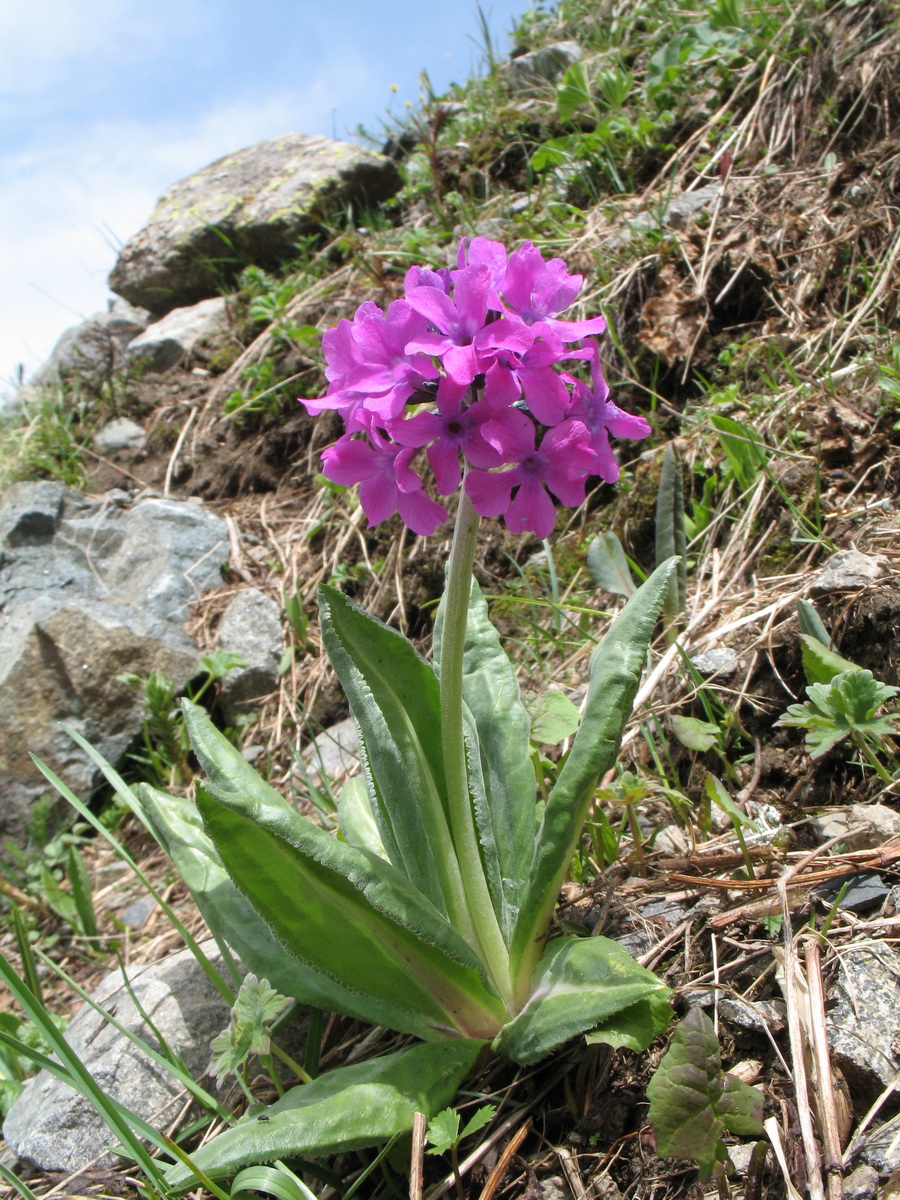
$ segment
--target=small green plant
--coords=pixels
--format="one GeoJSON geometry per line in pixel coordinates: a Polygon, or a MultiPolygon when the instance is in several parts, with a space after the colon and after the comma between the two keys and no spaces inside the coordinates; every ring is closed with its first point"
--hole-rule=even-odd
{"type": "Polygon", "coordinates": [[[88,439],[82,428],[86,415],[86,403],[73,388],[60,386],[53,389],[40,388],[34,397],[25,399],[23,412],[24,422],[14,424],[0,432],[0,487],[21,479],[45,478],[57,479],[69,487],[78,488],[83,485],[85,473],[85,445],[88,439]]]}
{"type": "Polygon", "coordinates": [[[827,683],[812,683],[806,688],[809,699],[804,703],[791,705],[778,724],[805,729],[807,750],[812,758],[819,758],[848,738],[886,784],[891,784],[899,765],[883,739],[900,732],[900,716],[895,713],[878,715],[880,708],[898,693],[899,688],[877,682],[871,671],[856,668],[838,673],[827,683]],[[886,768],[879,755],[887,757],[892,771],[886,768]]]}
{"type": "MultiPolygon", "coordinates": [[[[191,779],[190,744],[178,700],[180,688],[160,670],[145,677],[132,674],[120,676],[120,681],[141,690],[144,696],[145,712],[141,735],[143,749],[132,751],[132,757],[158,786],[177,786],[191,779]]],[[[194,703],[199,703],[211,686],[232,670],[243,667],[245,663],[240,654],[219,649],[202,658],[200,664],[203,675],[199,686],[188,686],[187,694],[194,703]]]]}
{"type": "Polygon", "coordinates": [[[655,1132],[657,1149],[661,1155],[693,1160],[698,1163],[701,1181],[706,1181],[721,1174],[727,1155],[723,1134],[728,1132],[742,1136],[762,1135],[763,1097],[761,1092],[722,1070],[719,1046],[714,1026],[700,1007],[694,1007],[676,1027],[669,1046],[648,1086],[649,1116],[655,1132]]]}
{"type": "Polygon", "coordinates": [[[252,973],[248,973],[243,979],[232,1009],[228,1026],[213,1039],[211,1047],[214,1057],[212,1068],[220,1088],[226,1078],[233,1074],[249,1102],[254,1103],[245,1078],[246,1063],[252,1054],[259,1057],[279,1095],[284,1091],[273,1057],[273,1051],[286,1063],[296,1077],[304,1082],[310,1082],[310,1075],[282,1050],[272,1045],[271,1026],[293,1003],[290,998],[279,994],[266,979],[259,979],[252,973]]]}
{"type": "Polygon", "coordinates": [[[496,1105],[486,1104],[478,1108],[460,1129],[460,1114],[456,1109],[449,1107],[442,1110],[427,1125],[427,1139],[431,1146],[427,1153],[434,1155],[450,1154],[458,1200],[466,1200],[459,1168],[459,1146],[462,1141],[485,1127],[492,1119],[496,1112],[496,1105]]]}

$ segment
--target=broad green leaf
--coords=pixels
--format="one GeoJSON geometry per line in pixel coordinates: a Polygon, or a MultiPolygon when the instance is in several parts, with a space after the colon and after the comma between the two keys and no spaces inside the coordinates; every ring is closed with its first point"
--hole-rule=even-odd
{"type": "Polygon", "coordinates": [[[567,122],[575,110],[582,105],[591,103],[590,84],[585,66],[580,62],[576,62],[566,70],[557,88],[557,110],[560,120],[567,122]]]}
{"type": "Polygon", "coordinates": [[[528,998],[531,976],[539,958],[560,887],[580,837],[599,776],[615,764],[624,727],[630,715],[660,608],[676,564],[672,560],[658,567],[625,606],[591,656],[587,704],[569,754],[550,793],[537,837],[526,891],[511,947],[511,957],[521,1004],[528,998]]]}
{"type": "MultiPolygon", "coordinates": [[[[376,1145],[411,1129],[416,1111],[429,1116],[446,1106],[475,1062],[484,1042],[462,1039],[449,1039],[429,1044],[417,1045],[390,1055],[330,1071],[306,1085],[293,1088],[259,1117],[249,1118],[191,1154],[195,1165],[213,1179],[220,1179],[245,1166],[296,1157],[323,1157],[376,1145]]],[[[167,1171],[168,1183],[181,1192],[194,1185],[197,1177],[180,1163],[167,1171]]]]}
{"type": "Polygon", "coordinates": [[[614,1049],[624,1048],[637,1052],[645,1050],[656,1037],[665,1030],[672,1018],[672,1011],[667,992],[662,995],[652,995],[624,1009],[605,1020],[585,1036],[586,1044],[605,1044],[614,1049]]]}
{"type": "Polygon", "coordinates": [[[387,856],[380,837],[364,782],[358,775],[348,780],[341,790],[337,807],[339,827],[344,838],[350,845],[367,850],[386,860],[387,856]]]}
{"type": "Polygon", "coordinates": [[[504,1006],[486,981],[481,964],[465,940],[406,878],[386,861],[343,843],[301,816],[268,819],[252,812],[252,804],[240,805],[198,785],[198,805],[206,829],[233,881],[290,954],[362,995],[408,1010],[407,1029],[414,1020],[429,1038],[441,1032],[457,1031],[465,1036],[489,1037],[503,1020],[504,1006]]]}
{"type": "Polygon", "coordinates": [[[195,804],[185,798],[170,796],[144,785],[141,789],[141,802],[163,846],[192,895],[215,940],[230,946],[246,968],[262,978],[266,978],[280,991],[314,1007],[337,1011],[377,1024],[425,1037],[431,1036],[429,1024],[418,1014],[409,1012],[395,1003],[382,1003],[345,986],[329,974],[288,955],[265,922],[232,882],[211,839],[205,832],[195,804]]]}
{"type": "Polygon", "coordinates": [[[531,740],[537,745],[556,745],[574,734],[577,730],[580,720],[578,707],[559,690],[551,690],[540,695],[532,709],[531,740]]]}
{"type": "Polygon", "coordinates": [[[629,597],[636,591],[636,586],[621,543],[616,533],[606,532],[598,535],[591,543],[587,552],[587,567],[593,581],[598,587],[611,594],[629,597]]]}
{"type": "Polygon", "coordinates": [[[660,1155],[694,1160],[699,1164],[701,1180],[706,1181],[720,1169],[726,1158],[722,1135],[726,1131],[745,1136],[762,1135],[763,1098],[760,1091],[722,1072],[718,1042],[712,1022],[699,1007],[694,1007],[676,1028],[671,1043],[647,1089],[650,1105],[649,1115],[656,1134],[657,1151],[660,1155]]]}
{"type": "MultiPolygon", "coordinates": [[[[536,787],[529,747],[531,720],[521,698],[515,671],[489,618],[488,608],[477,582],[472,579],[463,656],[463,695],[469,716],[470,784],[486,877],[505,939],[508,943],[528,874],[536,816],[536,787]],[[474,770],[476,754],[480,771],[474,770]]],[[[435,660],[439,662],[443,623],[443,605],[439,606],[433,639],[435,660]]]]}
{"type": "Polygon", "coordinates": [[[532,994],[524,1008],[498,1035],[493,1044],[494,1051],[524,1065],[535,1062],[572,1038],[616,1019],[635,1043],[649,1032],[645,1045],[666,1027],[671,1017],[667,987],[649,971],[642,967],[617,943],[602,937],[576,938],[562,937],[551,942],[535,973],[532,994]],[[628,1026],[626,1013],[634,1008],[636,1018],[633,1026],[628,1026]]]}
{"type": "Polygon", "coordinates": [[[360,754],[373,813],[388,859],[444,914],[466,911],[447,822],[438,683],[431,668],[406,638],[355,606],[335,588],[320,587],[319,599],[322,636],[330,661],[344,689],[360,733],[360,754]]]}
{"type": "Polygon", "coordinates": [[[716,745],[719,739],[719,730],[716,725],[699,719],[676,714],[671,719],[672,732],[680,743],[689,750],[700,753],[705,753],[716,745]]]}
{"type": "Polygon", "coordinates": [[[802,632],[800,636],[803,667],[808,684],[828,684],[841,672],[862,670],[859,666],[844,658],[814,636],[802,632]]]}
{"type": "Polygon", "coordinates": [[[756,432],[748,426],[725,416],[713,415],[710,419],[710,424],[718,431],[720,443],[739,485],[745,491],[755,482],[761,469],[765,467],[769,456],[768,448],[756,432]]]}
{"type": "Polygon", "coordinates": [[[670,620],[684,611],[686,600],[686,552],[685,517],[682,470],[674,444],[670,442],[665,449],[657,496],[656,512],[655,559],[658,564],[674,556],[679,558],[677,569],[673,574],[664,603],[665,611],[670,620]]]}
{"type": "Polygon", "coordinates": [[[217,729],[201,706],[184,699],[181,703],[186,726],[192,747],[212,786],[225,796],[251,796],[259,812],[291,814],[293,810],[284,798],[266,782],[228,739],[217,729]]]}

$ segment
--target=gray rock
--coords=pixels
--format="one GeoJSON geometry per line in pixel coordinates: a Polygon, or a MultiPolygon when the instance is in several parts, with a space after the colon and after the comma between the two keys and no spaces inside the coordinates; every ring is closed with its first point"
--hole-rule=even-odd
{"type": "Polygon", "coordinates": [[[237,715],[246,711],[249,704],[272,692],[278,685],[278,672],[283,646],[281,612],[277,604],[265,593],[255,588],[246,588],[237,593],[224,612],[219,628],[217,640],[220,648],[240,654],[245,663],[244,667],[233,669],[222,679],[222,703],[226,720],[232,722],[237,715]]]}
{"type": "Polygon", "coordinates": [[[157,901],[151,896],[144,896],[126,906],[121,912],[119,918],[128,928],[140,929],[144,926],[152,913],[158,906],[157,901]]]}
{"type": "Polygon", "coordinates": [[[714,647],[707,651],[691,656],[690,661],[693,667],[701,674],[705,676],[717,675],[723,678],[731,677],[738,668],[739,660],[734,651],[726,647],[714,647]]]}
{"type": "Polygon", "coordinates": [[[311,782],[315,785],[327,781],[340,781],[359,773],[359,738],[355,721],[350,717],[332,726],[318,735],[304,751],[302,756],[311,782]]]}
{"type": "MultiPolygon", "coordinates": [[[[114,1140],[107,1126],[86,1098],[45,1070],[28,1083],[3,1124],[3,1134],[16,1155],[44,1171],[78,1171],[99,1159],[100,1165],[112,1165],[117,1160],[104,1150],[114,1140]]],[[[230,1009],[188,949],[159,964],[127,971],[127,979],[139,1003],[169,1047],[181,1056],[189,1073],[198,1080],[210,1065],[210,1041],[227,1025],[230,1009]]],[[[155,1063],[86,1003],[69,1025],[65,1038],[104,1091],[156,1126],[163,1129],[174,1117],[185,1096],[181,1085],[164,1068],[155,1063]]],[[[106,977],[93,994],[93,999],[105,1007],[115,1019],[160,1053],[161,1047],[155,1034],[144,1021],[124,985],[122,972],[116,970],[106,977]]],[[[221,971],[223,965],[213,942],[207,942],[203,949],[221,971]]]]}
{"type": "Polygon", "coordinates": [[[891,1175],[900,1168],[900,1117],[896,1116],[868,1135],[856,1149],[855,1157],[883,1176],[891,1175]]]}
{"type": "Polygon", "coordinates": [[[318,227],[326,211],[354,199],[375,204],[398,192],[402,182],[396,165],[389,159],[353,145],[298,133],[289,133],[226,156],[167,189],[147,224],[121,251],[109,281],[112,291],[158,314],[218,294],[223,276],[222,255],[238,260],[227,268],[232,272],[249,263],[272,268],[295,254],[298,239],[318,227]]]}
{"type": "Polygon", "coordinates": [[[876,1197],[879,1179],[878,1172],[871,1166],[863,1164],[850,1173],[843,1181],[843,1200],[872,1200],[876,1197]]]}
{"type": "Polygon", "coordinates": [[[95,314],[80,324],[65,331],[58,340],[49,358],[36,374],[34,382],[39,385],[55,385],[77,376],[97,385],[125,364],[125,352],[131,341],[145,329],[150,319],[150,314],[121,298],[110,302],[109,311],[95,314]]]}
{"type": "Polygon", "coordinates": [[[571,66],[583,57],[582,47],[575,41],[568,40],[550,44],[510,60],[507,66],[507,77],[511,90],[520,95],[533,94],[545,89],[548,83],[553,83],[571,66]]]}
{"type": "Polygon", "coordinates": [[[682,229],[686,228],[696,213],[712,206],[722,193],[721,184],[713,183],[697,189],[684,192],[670,201],[665,210],[663,219],[665,224],[674,229],[682,229]]]}
{"type": "Polygon", "coordinates": [[[857,590],[873,585],[884,573],[884,563],[879,559],[864,554],[854,549],[837,552],[830,557],[821,571],[812,582],[811,591],[812,595],[821,595],[844,590],[857,590]]]}
{"type": "Polygon", "coordinates": [[[141,728],[143,700],[137,689],[118,679],[123,673],[145,676],[158,669],[180,685],[197,670],[198,649],[183,629],[190,601],[217,584],[228,557],[227,527],[199,505],[147,497],[132,505],[88,499],[56,482],[16,483],[0,497],[0,837],[24,844],[31,803],[50,788],[29,757],[31,750],[83,798],[99,780],[95,766],[57,724],[65,720],[112,762],[118,762],[141,728]]]}
{"type": "Polygon", "coordinates": [[[161,373],[187,359],[198,345],[228,331],[229,324],[226,298],[220,296],[201,301],[189,307],[177,308],[150,326],[130,343],[127,353],[129,363],[140,363],[148,372],[161,373]]]}
{"type": "Polygon", "coordinates": [[[900,1028],[900,964],[892,947],[886,942],[872,942],[862,946],[852,946],[841,953],[832,999],[834,1003],[826,1018],[827,1034],[834,1064],[846,1075],[852,1094],[873,1096],[892,1081],[900,1066],[900,1056],[897,1051],[897,1035],[900,1028]]]}
{"type": "Polygon", "coordinates": [[[900,814],[884,805],[878,804],[855,804],[845,808],[830,808],[810,820],[810,827],[823,842],[839,836],[848,850],[855,850],[876,847],[893,837],[900,836],[900,814]]]}
{"type": "Polygon", "coordinates": [[[131,419],[122,417],[111,421],[96,432],[93,439],[95,447],[99,452],[107,454],[125,450],[136,450],[141,448],[145,441],[145,431],[131,419]]]}
{"type": "Polygon", "coordinates": [[[732,997],[725,996],[720,999],[718,1007],[720,1015],[732,1024],[744,1029],[761,1032],[781,1030],[785,1024],[785,1004],[779,1000],[749,1002],[732,997]]]}

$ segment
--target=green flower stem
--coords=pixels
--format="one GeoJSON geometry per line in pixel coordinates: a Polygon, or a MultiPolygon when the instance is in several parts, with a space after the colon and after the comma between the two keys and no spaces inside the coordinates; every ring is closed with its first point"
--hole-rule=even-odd
{"type": "Polygon", "coordinates": [[[470,801],[463,719],[463,662],[472,573],[480,519],[463,487],[460,495],[447,578],[440,658],[440,692],[442,744],[448,799],[450,829],[476,942],[475,948],[505,1003],[511,1005],[513,992],[509,967],[509,955],[496,917],[481,863],[481,854],[470,801]]]}

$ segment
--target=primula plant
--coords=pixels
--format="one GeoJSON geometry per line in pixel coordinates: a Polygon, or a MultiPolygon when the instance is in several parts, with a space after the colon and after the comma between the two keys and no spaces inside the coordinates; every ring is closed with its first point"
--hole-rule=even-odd
{"type": "MultiPolygon", "coordinates": [[[[456,525],[430,663],[403,637],[327,586],[319,591],[323,640],[358,726],[365,787],[349,784],[339,801],[340,838],[301,816],[260,778],[196,706],[186,705],[187,728],[209,781],[197,785],[197,804],[142,788],[143,815],[174,859],[214,932],[252,972],[288,996],[413,1035],[426,1043],[298,1085],[271,1106],[264,1122],[246,1120],[195,1153],[194,1166],[214,1178],[251,1162],[362,1147],[410,1129],[416,1110],[432,1117],[447,1105],[480,1053],[493,1052],[527,1065],[581,1034],[633,1049],[643,1049],[671,1017],[665,987],[609,939],[549,936],[556,902],[601,775],[613,765],[674,563],[665,563],[637,590],[592,655],[590,688],[577,732],[539,815],[528,713],[472,572],[480,518],[503,518],[510,529],[547,537],[555,524],[555,503],[579,505],[589,476],[618,477],[608,436],[644,437],[650,427],[611,403],[596,346],[605,320],[567,321],[560,316],[577,298],[582,280],[529,244],[509,255],[501,244],[478,238],[462,245],[455,270],[410,269],[403,296],[382,312],[369,302],[323,337],[329,386],[325,397],[302,401],[312,414],[336,409],[347,431],[323,456],[326,476],[340,484],[359,484],[360,503],[373,526],[396,513],[417,534],[432,535],[450,511],[429,493],[428,465],[438,496],[455,497],[456,525]]],[[[187,1186],[197,1177],[179,1163],[169,1172],[173,1186],[187,1186]]]]}

